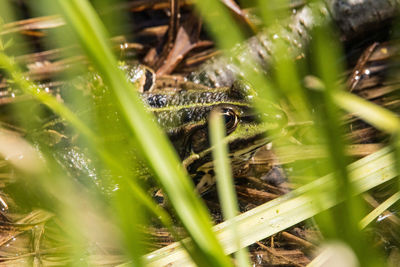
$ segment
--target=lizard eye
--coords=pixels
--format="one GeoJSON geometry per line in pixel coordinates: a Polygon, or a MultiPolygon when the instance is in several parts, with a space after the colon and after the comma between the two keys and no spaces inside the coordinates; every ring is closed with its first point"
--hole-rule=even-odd
{"type": "Polygon", "coordinates": [[[224,118],[227,135],[234,131],[237,126],[238,122],[238,117],[236,113],[230,108],[223,108],[221,111],[222,114],[224,118]]]}

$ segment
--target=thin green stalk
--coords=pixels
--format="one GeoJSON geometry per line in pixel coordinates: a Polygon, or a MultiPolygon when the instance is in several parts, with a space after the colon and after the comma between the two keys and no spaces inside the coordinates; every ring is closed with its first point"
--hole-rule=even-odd
{"type": "MultiPolygon", "coordinates": [[[[346,200],[336,208],[331,210],[330,213],[334,227],[329,229],[331,234],[330,238],[338,238],[344,241],[351,246],[361,263],[366,266],[375,266],[379,257],[375,257],[375,252],[372,248],[367,246],[366,242],[362,242],[364,237],[358,227],[358,221],[361,219],[364,208],[359,198],[354,197],[353,189],[346,167],[349,160],[345,155],[344,150],[345,142],[343,136],[343,130],[342,125],[339,120],[341,114],[335,103],[335,94],[344,88],[337,87],[337,81],[339,77],[339,73],[342,73],[342,68],[337,60],[340,54],[339,44],[334,41],[334,36],[329,27],[315,27],[314,32],[312,46],[314,53],[313,57],[317,71],[321,78],[325,86],[321,99],[323,104],[319,110],[322,134],[326,143],[327,150],[330,154],[329,163],[334,171],[337,184],[336,193],[337,197],[346,200]],[[366,251],[370,252],[365,255],[366,251]]],[[[322,230],[325,224],[320,226],[322,230]]]]}
{"type": "MultiPolygon", "coordinates": [[[[235,218],[239,213],[239,209],[235,191],[231,168],[228,156],[227,146],[223,141],[226,134],[221,114],[221,110],[217,110],[211,112],[210,119],[210,129],[211,145],[213,148],[212,153],[214,161],[214,167],[216,175],[218,195],[219,196],[223,214],[225,220],[230,220],[235,218]]],[[[237,233],[237,228],[235,223],[232,223],[230,230],[233,237],[234,235],[234,242],[237,246],[237,252],[234,253],[237,260],[237,265],[243,267],[250,266],[248,254],[245,248],[242,248],[240,239],[237,233]]]]}

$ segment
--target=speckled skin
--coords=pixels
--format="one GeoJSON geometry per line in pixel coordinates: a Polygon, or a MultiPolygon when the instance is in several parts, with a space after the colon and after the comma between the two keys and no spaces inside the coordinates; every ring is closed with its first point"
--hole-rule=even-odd
{"type": "Polygon", "coordinates": [[[159,124],[167,133],[170,139],[181,158],[184,159],[194,152],[198,152],[205,149],[209,146],[208,139],[208,130],[207,125],[208,117],[211,111],[217,108],[232,110],[243,122],[247,119],[247,123],[256,123],[255,119],[251,117],[252,110],[250,99],[245,89],[234,86],[230,88],[206,89],[192,89],[188,90],[182,89],[177,89],[169,91],[157,90],[142,94],[143,99],[149,107],[149,109],[155,116],[159,124]]]}
{"type": "Polygon", "coordinates": [[[142,94],[143,99],[149,106],[149,110],[153,112],[157,118],[159,124],[165,129],[169,131],[178,126],[182,126],[189,123],[195,123],[206,119],[210,111],[218,105],[234,105],[246,107],[250,104],[246,99],[247,98],[241,96],[241,93],[236,92],[234,88],[217,88],[219,89],[205,91],[201,90],[179,90],[170,93],[154,92],[142,94]]]}

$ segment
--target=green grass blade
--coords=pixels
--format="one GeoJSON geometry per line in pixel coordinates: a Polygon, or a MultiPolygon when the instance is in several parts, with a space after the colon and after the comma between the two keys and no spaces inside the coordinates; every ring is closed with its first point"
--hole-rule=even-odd
{"type": "MultiPolygon", "coordinates": [[[[217,188],[223,214],[225,220],[230,220],[239,214],[239,210],[234,185],[230,163],[228,157],[227,145],[223,142],[225,135],[225,131],[220,109],[211,113],[210,120],[210,129],[211,145],[213,148],[212,152],[214,163],[217,182],[217,188]]],[[[241,247],[240,240],[237,234],[236,224],[232,223],[230,230],[234,238],[234,243],[236,243],[238,249],[235,255],[237,261],[237,265],[243,267],[250,266],[248,254],[245,248],[240,249],[241,247]]]]}
{"type": "MultiPolygon", "coordinates": [[[[317,72],[325,86],[325,88],[320,99],[323,104],[317,111],[320,116],[321,135],[326,143],[326,149],[330,152],[329,163],[334,173],[338,186],[335,193],[339,199],[344,197],[345,201],[330,211],[334,227],[330,227],[326,229],[325,234],[332,239],[340,239],[346,242],[354,251],[362,264],[368,266],[372,266],[374,262],[372,258],[372,249],[362,241],[364,237],[358,227],[359,220],[361,220],[364,207],[362,201],[357,197],[353,197],[353,188],[346,167],[348,163],[349,159],[344,153],[345,149],[344,129],[343,125],[340,121],[341,113],[334,100],[334,95],[345,88],[337,86],[337,81],[343,72],[343,68],[338,60],[342,53],[333,33],[329,27],[317,27],[314,29],[313,40],[311,43],[311,48],[314,52],[313,56],[314,62],[317,72]],[[365,255],[368,250],[370,251],[365,255]]],[[[324,221],[325,223],[320,225],[322,230],[328,223],[324,221]]]]}
{"type": "Polygon", "coordinates": [[[105,82],[115,95],[123,115],[132,132],[139,141],[140,149],[158,178],[181,221],[198,249],[196,259],[199,264],[206,262],[209,266],[227,266],[231,265],[229,258],[225,254],[211,230],[211,220],[199,197],[195,195],[193,186],[186,174],[176,155],[164,134],[151,119],[150,115],[145,111],[143,105],[135,93],[135,88],[128,83],[124,75],[117,67],[117,63],[106,40],[106,32],[99,18],[87,1],[78,0],[64,1],[58,1],[64,14],[80,40],[88,56],[103,78],[105,82]]]}
{"type": "Polygon", "coordinates": [[[343,109],[350,113],[355,115],[363,119],[363,120],[376,127],[376,128],[391,134],[395,134],[399,132],[400,128],[400,120],[396,114],[388,110],[373,103],[355,95],[347,92],[337,91],[339,92],[335,92],[334,97],[335,102],[343,109]]]}

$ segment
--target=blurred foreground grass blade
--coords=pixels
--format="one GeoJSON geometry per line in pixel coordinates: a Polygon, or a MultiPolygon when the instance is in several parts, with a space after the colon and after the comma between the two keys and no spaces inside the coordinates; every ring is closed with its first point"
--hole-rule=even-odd
{"type": "MultiPolygon", "coordinates": [[[[276,199],[270,201],[238,216],[233,220],[224,222],[214,227],[220,241],[228,254],[235,252],[236,246],[232,235],[230,231],[230,224],[234,221],[237,225],[242,246],[247,246],[270,236],[310,218],[323,211],[332,208],[345,199],[339,199],[335,194],[337,186],[334,175],[329,174],[276,199]]],[[[394,178],[397,176],[395,165],[394,154],[389,148],[384,148],[349,165],[348,170],[351,184],[354,189],[352,192],[356,195],[365,192],[394,178]]],[[[179,243],[175,243],[149,254],[146,257],[150,259],[149,266],[162,266],[170,264],[173,266],[189,266],[190,262],[187,255],[183,249],[181,249],[179,243]]],[[[379,261],[379,259],[375,259],[371,262],[379,261]]]]}
{"type": "MultiPolygon", "coordinates": [[[[295,110],[291,115],[296,117],[296,121],[306,121],[311,120],[310,108],[304,90],[301,85],[298,68],[291,52],[287,53],[293,49],[291,41],[290,43],[284,38],[277,38],[273,41],[275,45],[274,50],[271,54],[274,59],[274,68],[271,69],[275,80],[281,94],[285,97],[295,110]]],[[[291,9],[289,9],[290,5],[289,1],[285,0],[274,0],[266,2],[262,0],[258,0],[258,4],[262,19],[266,28],[272,30],[270,34],[274,33],[276,37],[290,35],[285,28],[284,28],[280,18],[286,18],[290,16],[291,9]]]]}
{"type": "Polygon", "coordinates": [[[238,25],[228,13],[227,8],[220,1],[210,0],[204,0],[202,1],[196,1],[197,8],[198,8],[202,16],[205,20],[207,29],[212,33],[215,40],[219,48],[227,50],[233,48],[237,44],[244,41],[244,35],[242,34],[238,25]],[[223,36],[219,35],[224,32],[223,36]]]}
{"type": "MultiPolygon", "coordinates": [[[[196,5],[202,16],[205,20],[207,28],[209,29],[218,47],[223,50],[225,56],[234,58],[242,53],[248,55],[247,53],[243,53],[246,48],[245,46],[237,46],[239,44],[244,43],[245,39],[238,25],[222,3],[216,0],[205,0],[201,1],[196,1],[196,5]],[[235,45],[236,47],[232,49],[235,45]]],[[[246,81],[250,82],[253,87],[258,89],[257,92],[262,100],[261,102],[259,98],[255,99],[257,107],[265,107],[265,101],[276,101],[277,95],[270,81],[264,76],[260,66],[250,57],[244,57],[239,59],[240,63],[241,76],[246,77],[246,81]]]]}
{"type": "Polygon", "coordinates": [[[313,39],[311,43],[311,48],[314,52],[313,59],[315,67],[325,86],[321,99],[323,103],[320,107],[318,111],[320,118],[321,135],[326,143],[326,147],[330,154],[329,163],[333,171],[337,185],[335,194],[340,199],[344,199],[343,203],[329,211],[332,218],[333,226],[325,227],[329,225],[328,221],[324,220],[320,227],[329,239],[340,239],[350,245],[356,254],[360,262],[364,266],[374,266],[375,262],[372,248],[368,247],[366,242],[363,242],[364,237],[358,227],[358,223],[362,216],[363,207],[362,203],[358,197],[353,197],[353,188],[346,167],[350,159],[345,154],[345,145],[343,124],[340,122],[341,112],[339,108],[335,105],[334,97],[335,93],[344,89],[337,86],[337,81],[344,69],[338,60],[343,53],[338,42],[336,37],[329,26],[321,26],[314,29],[313,39]]]}
{"type": "Polygon", "coordinates": [[[334,95],[335,102],[343,109],[350,113],[355,115],[377,128],[390,134],[395,134],[399,133],[400,129],[400,120],[396,114],[384,108],[362,98],[350,93],[341,91],[337,91],[334,95]]]}
{"type": "MultiPolygon", "coordinates": [[[[216,176],[216,181],[218,193],[225,221],[226,220],[230,220],[239,214],[239,211],[234,184],[232,177],[232,173],[226,143],[223,141],[226,134],[221,114],[221,110],[212,111],[210,118],[210,135],[213,159],[216,176]]],[[[240,267],[250,266],[247,250],[241,246],[239,237],[237,233],[237,228],[235,223],[232,223],[230,229],[231,232],[234,237],[234,243],[236,243],[238,250],[235,254],[237,261],[237,265],[240,267]]]]}
{"type": "Polygon", "coordinates": [[[321,248],[318,256],[313,259],[306,267],[323,267],[330,266],[353,267],[359,267],[360,264],[356,256],[349,246],[342,242],[335,241],[329,242],[321,245],[321,248]]]}
{"type": "Polygon", "coordinates": [[[68,121],[78,130],[89,138],[89,139],[96,140],[94,133],[70,110],[64,105],[60,103],[57,99],[40,88],[28,80],[17,67],[17,63],[12,59],[0,51],[0,67],[4,69],[11,77],[13,82],[18,85],[20,89],[24,91],[25,93],[33,96],[53,110],[55,112],[68,121]]]}
{"type": "Polygon", "coordinates": [[[194,192],[194,188],[167,139],[165,135],[151,119],[150,115],[145,111],[142,103],[136,94],[133,85],[129,84],[124,74],[117,66],[117,62],[112,53],[106,38],[106,32],[99,18],[87,0],[72,0],[68,1],[58,0],[62,11],[76,33],[89,58],[104,79],[105,83],[114,94],[125,120],[138,141],[139,147],[158,179],[185,228],[193,240],[191,247],[196,248],[189,252],[198,265],[217,266],[230,266],[231,262],[224,252],[211,229],[211,220],[204,205],[194,192]]]}

